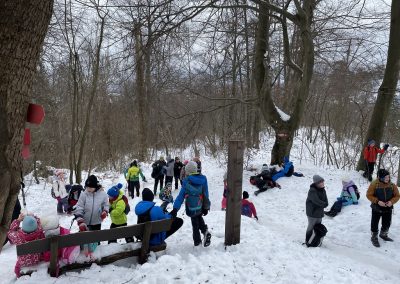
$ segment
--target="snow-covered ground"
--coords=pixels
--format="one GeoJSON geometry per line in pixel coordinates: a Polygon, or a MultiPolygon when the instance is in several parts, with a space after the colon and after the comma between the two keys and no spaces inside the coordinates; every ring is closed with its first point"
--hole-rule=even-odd
{"type": "MultiPolygon", "coordinates": [[[[250,193],[250,200],[254,202],[258,213],[259,221],[242,216],[241,239],[240,245],[224,247],[225,212],[220,210],[223,187],[222,179],[225,168],[220,162],[206,155],[202,156],[203,172],[208,178],[211,205],[211,211],[205,218],[212,235],[211,247],[193,247],[191,224],[182,207],[178,215],[184,219],[184,225],[178,232],[167,240],[167,250],[159,255],[151,254],[148,263],[139,266],[133,257],[115,264],[101,267],[94,265],[89,269],[78,272],[70,272],[56,279],[48,276],[46,269],[42,268],[31,276],[23,276],[17,282],[13,271],[16,259],[15,246],[6,245],[0,254],[0,283],[75,283],[261,283],[400,283],[400,222],[397,211],[399,204],[396,204],[389,236],[396,240],[392,243],[381,241],[381,248],[374,248],[370,241],[370,225],[371,209],[365,195],[368,185],[359,173],[314,166],[303,159],[301,162],[294,157],[295,170],[303,173],[305,177],[285,177],[278,180],[282,187],[273,189],[255,196],[255,188],[248,182],[251,172],[243,171],[243,189],[250,193]],[[358,186],[361,192],[361,199],[359,205],[345,207],[339,215],[334,218],[324,218],[323,222],[329,230],[321,248],[307,248],[303,245],[307,220],[305,213],[305,199],[314,174],[318,174],[324,177],[329,201],[331,206],[341,191],[341,176],[348,174],[358,186]]],[[[27,194],[27,210],[39,214],[56,213],[56,202],[50,197],[50,184],[30,185],[27,194]]],[[[113,184],[125,181],[121,174],[101,174],[101,181],[106,189],[113,184]]],[[[269,154],[264,150],[253,154],[251,163],[259,168],[265,162],[269,162],[269,154]]],[[[140,186],[153,188],[149,164],[142,167],[149,182],[140,186]]],[[[61,218],[60,225],[69,228],[72,217],[66,216],[61,218]]],[[[128,216],[128,224],[136,224],[136,217],[132,209],[128,216]]],[[[101,228],[109,228],[111,219],[107,218],[101,228]]],[[[131,209],[139,201],[130,199],[131,209]]],[[[71,230],[78,231],[75,223],[71,230]]],[[[161,203],[156,196],[157,204],[161,203]]]]}

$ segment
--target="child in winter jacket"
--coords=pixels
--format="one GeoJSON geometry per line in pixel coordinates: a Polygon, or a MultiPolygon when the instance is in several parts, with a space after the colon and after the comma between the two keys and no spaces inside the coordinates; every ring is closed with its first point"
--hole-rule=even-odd
{"type": "Polygon", "coordinates": [[[58,214],[67,213],[68,209],[68,195],[65,184],[64,178],[64,174],[63,170],[59,169],[55,171],[55,178],[52,185],[52,192],[51,192],[53,199],[54,197],[57,201],[57,212],[58,214]]]}
{"type": "Polygon", "coordinates": [[[173,203],[174,199],[173,200],[172,189],[172,183],[168,182],[165,186],[161,191],[159,195],[160,200],[164,201],[163,202],[160,207],[162,208],[164,213],[168,212],[167,211],[167,207],[169,203],[173,203]]]}
{"type": "MultiPolygon", "coordinates": [[[[41,222],[45,237],[57,236],[61,236],[70,234],[69,230],[63,227],[59,226],[59,217],[53,214],[53,215],[50,214],[41,218],[41,222]]],[[[80,246],[72,246],[70,247],[60,248],[58,251],[59,260],[66,264],[74,263],[80,253],[80,246]]],[[[43,261],[50,261],[51,255],[50,251],[43,252],[43,261]]]]}
{"type": "Polygon", "coordinates": [[[341,213],[342,206],[347,206],[352,204],[357,205],[358,203],[358,198],[357,196],[358,190],[356,186],[352,180],[349,177],[345,176],[342,179],[342,186],[343,186],[340,197],[338,197],[336,201],[328,212],[324,212],[324,214],[331,217],[335,217],[340,211],[341,213]]]}
{"type": "Polygon", "coordinates": [[[253,217],[258,220],[256,209],[253,203],[248,200],[249,196],[248,192],[247,191],[243,191],[243,197],[242,201],[241,214],[244,216],[251,217],[249,218],[253,217]]]}
{"type": "Polygon", "coordinates": [[[67,213],[70,214],[71,214],[74,209],[75,211],[75,207],[79,199],[80,195],[83,190],[83,189],[82,185],[78,184],[73,184],[75,185],[72,185],[68,195],[68,209],[67,213]]]}
{"type": "Polygon", "coordinates": [[[134,196],[134,192],[136,188],[136,196],[139,197],[140,184],[139,177],[140,176],[141,177],[143,182],[146,182],[146,179],[142,172],[141,168],[138,165],[138,164],[137,160],[134,160],[131,164],[126,176],[127,184],[128,182],[128,188],[129,194],[133,200],[134,196]]]}
{"type": "MultiPolygon", "coordinates": [[[[119,182],[118,184],[110,188],[107,192],[109,199],[110,204],[109,211],[112,223],[111,224],[110,229],[128,225],[127,224],[127,217],[125,209],[126,209],[126,203],[124,199],[124,193],[122,189],[123,185],[119,182]]],[[[131,242],[134,240],[131,238],[126,238],[126,243],[131,242]]],[[[109,240],[108,243],[113,243],[117,242],[117,240],[109,240]]]]}
{"type": "MultiPolygon", "coordinates": [[[[14,220],[11,225],[8,234],[8,238],[11,244],[20,245],[32,241],[45,238],[40,220],[40,219],[35,216],[29,215],[25,215],[21,213],[18,219],[14,220]]],[[[39,263],[41,259],[41,254],[35,253],[21,256],[18,256],[14,271],[17,277],[20,277],[20,273],[21,267],[25,267],[35,265],[39,263]]]]}

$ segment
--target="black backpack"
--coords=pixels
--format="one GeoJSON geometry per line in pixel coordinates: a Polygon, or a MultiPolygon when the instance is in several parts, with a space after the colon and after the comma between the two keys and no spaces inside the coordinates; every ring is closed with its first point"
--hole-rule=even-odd
{"type": "Polygon", "coordinates": [[[164,166],[160,163],[162,162],[156,162],[153,167],[151,175],[152,178],[157,178],[161,175],[163,167],[164,166]]]}
{"type": "Polygon", "coordinates": [[[346,188],[346,190],[351,196],[349,189],[351,187],[355,188],[354,189],[354,190],[355,193],[358,201],[360,198],[360,193],[357,186],[355,185],[356,184],[352,185],[346,188]]]}
{"type": "Polygon", "coordinates": [[[317,247],[321,246],[323,240],[325,236],[328,231],[326,227],[322,224],[316,224],[313,229],[313,231],[312,235],[307,243],[306,242],[307,247],[317,247]]]}

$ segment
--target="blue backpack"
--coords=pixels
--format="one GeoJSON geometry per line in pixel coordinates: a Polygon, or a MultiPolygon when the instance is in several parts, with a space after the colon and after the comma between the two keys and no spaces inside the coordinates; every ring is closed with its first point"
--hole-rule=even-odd
{"type": "Polygon", "coordinates": [[[251,217],[252,215],[251,209],[249,205],[247,204],[243,205],[242,204],[241,211],[241,215],[248,216],[246,217],[251,217]]]}
{"type": "Polygon", "coordinates": [[[204,197],[202,185],[194,185],[189,182],[188,182],[185,189],[185,198],[186,214],[190,217],[198,216],[198,215],[202,214],[203,202],[204,197]]]}

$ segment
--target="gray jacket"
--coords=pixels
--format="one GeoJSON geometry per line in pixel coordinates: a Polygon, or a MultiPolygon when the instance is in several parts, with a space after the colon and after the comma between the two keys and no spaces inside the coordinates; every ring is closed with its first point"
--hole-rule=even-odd
{"type": "Polygon", "coordinates": [[[306,201],[306,214],[308,217],[321,218],[324,216],[324,210],[322,210],[328,206],[328,201],[325,189],[323,187],[322,189],[318,188],[313,184],[311,184],[306,201]]]}
{"type": "Polygon", "coordinates": [[[166,176],[174,176],[174,163],[175,163],[174,159],[170,159],[172,160],[168,161],[166,167],[165,165],[166,172],[166,176]]]}
{"type": "Polygon", "coordinates": [[[87,225],[94,225],[101,224],[102,220],[101,218],[101,214],[104,210],[109,212],[109,203],[107,194],[103,190],[99,190],[94,192],[95,193],[90,193],[87,191],[82,192],[77,203],[76,209],[73,214],[83,216],[84,220],[87,225]]]}

